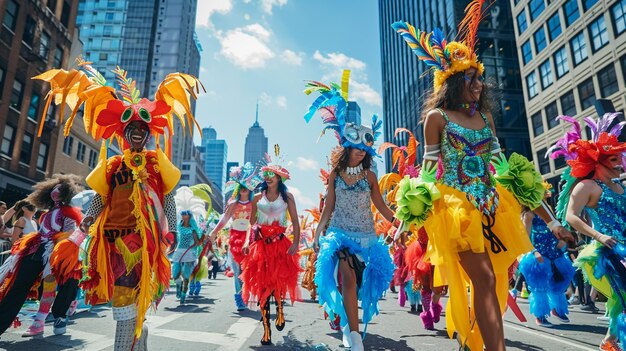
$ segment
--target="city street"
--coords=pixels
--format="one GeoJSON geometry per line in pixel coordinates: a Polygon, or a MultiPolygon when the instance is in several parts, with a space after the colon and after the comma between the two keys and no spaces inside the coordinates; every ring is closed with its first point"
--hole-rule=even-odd
{"type": "MultiPolygon", "coordinates": [[[[262,331],[258,312],[246,311],[240,314],[235,312],[232,297],[232,280],[219,273],[217,280],[205,281],[200,297],[189,299],[188,305],[180,306],[170,291],[156,313],[150,313],[146,321],[150,329],[149,350],[343,350],[339,332],[332,331],[323,319],[323,313],[316,303],[311,302],[307,291],[303,291],[304,301],[285,308],[287,324],[282,333],[272,329],[274,346],[262,347],[259,342],[262,331]]],[[[570,317],[572,323],[564,325],[552,320],[556,327],[549,329],[537,327],[533,321],[520,324],[509,311],[506,315],[505,330],[507,349],[531,351],[548,350],[597,350],[597,346],[606,330],[607,323],[596,319],[603,314],[591,314],[579,311],[578,306],[572,306],[570,317]]],[[[44,338],[31,340],[21,337],[21,333],[28,327],[30,321],[23,321],[21,328],[8,330],[0,339],[0,350],[49,351],[79,349],[92,351],[112,349],[115,328],[110,308],[102,307],[76,314],[68,324],[68,332],[62,336],[53,336],[51,323],[46,326],[44,338]]],[[[458,350],[457,342],[447,338],[444,318],[437,326],[437,331],[427,331],[422,329],[419,317],[398,306],[397,294],[389,292],[386,299],[381,300],[381,315],[376,317],[369,327],[365,344],[366,350],[458,350]]],[[[519,299],[521,310],[529,317],[527,300],[519,299]]]]}

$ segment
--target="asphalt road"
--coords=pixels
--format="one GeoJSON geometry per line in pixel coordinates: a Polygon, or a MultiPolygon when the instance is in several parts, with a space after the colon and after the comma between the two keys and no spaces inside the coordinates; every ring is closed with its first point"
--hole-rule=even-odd
{"type": "MultiPolygon", "coordinates": [[[[150,329],[148,343],[150,350],[345,350],[341,345],[341,334],[330,329],[321,309],[316,303],[308,299],[308,292],[303,291],[304,301],[285,307],[287,325],[281,333],[273,329],[273,346],[261,346],[259,342],[262,334],[259,312],[249,310],[239,313],[234,309],[232,279],[220,273],[217,280],[204,280],[200,297],[189,299],[186,305],[181,307],[170,291],[157,310],[148,314],[147,323],[150,329]]],[[[536,326],[528,311],[527,300],[519,299],[518,303],[530,322],[521,324],[509,311],[505,316],[505,332],[507,349],[528,351],[551,350],[596,350],[609,324],[596,318],[603,314],[592,314],[580,311],[577,306],[570,307],[570,324],[562,324],[552,319],[556,327],[548,329],[536,326]]],[[[21,335],[28,326],[30,321],[25,320],[20,328],[10,329],[0,337],[0,350],[48,351],[65,350],[112,350],[115,327],[110,308],[102,306],[75,314],[69,322],[67,333],[61,336],[52,335],[52,324],[47,324],[44,336],[36,339],[22,338],[21,335]]],[[[428,331],[423,329],[418,315],[409,313],[407,307],[403,308],[398,305],[397,294],[389,292],[381,302],[381,314],[370,323],[365,341],[366,350],[458,350],[457,342],[448,338],[445,329],[445,317],[436,325],[437,331],[428,331]]]]}

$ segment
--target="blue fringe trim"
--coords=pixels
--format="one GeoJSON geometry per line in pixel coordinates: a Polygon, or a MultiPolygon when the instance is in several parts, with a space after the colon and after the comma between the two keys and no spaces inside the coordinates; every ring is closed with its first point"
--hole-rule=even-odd
{"type": "Polygon", "coordinates": [[[532,253],[526,255],[521,259],[519,267],[520,271],[525,276],[529,291],[531,292],[529,299],[530,309],[531,313],[537,317],[541,317],[550,313],[551,309],[555,309],[557,313],[564,315],[568,315],[568,304],[565,296],[565,292],[574,275],[575,271],[572,262],[564,256],[551,260],[544,257],[544,263],[539,263],[532,253]],[[559,281],[555,280],[558,276],[559,281]]]}
{"type": "Polygon", "coordinates": [[[344,248],[348,248],[349,252],[360,255],[366,264],[361,287],[358,292],[358,298],[361,302],[363,313],[362,321],[367,326],[373,316],[379,314],[378,301],[389,287],[395,267],[392,262],[387,246],[380,240],[373,238],[369,248],[364,248],[338,228],[329,228],[326,235],[320,238],[320,250],[316,264],[316,272],[314,280],[317,287],[319,303],[323,305],[332,320],[336,314],[341,317],[341,326],[347,325],[347,317],[343,303],[343,298],[337,287],[336,272],[338,261],[336,252],[344,248]]]}

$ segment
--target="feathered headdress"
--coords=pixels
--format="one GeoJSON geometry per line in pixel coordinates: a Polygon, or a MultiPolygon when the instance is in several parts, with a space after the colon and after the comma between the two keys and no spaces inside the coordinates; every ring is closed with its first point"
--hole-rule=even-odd
{"type": "Polygon", "coordinates": [[[118,67],[114,71],[119,90],[107,85],[105,78],[87,62],[79,58],[77,62],[81,70],[73,69],[68,71],[61,69],[53,69],[32,78],[49,82],[52,87],[46,98],[46,105],[43,111],[38,134],[41,135],[46,113],[52,101],[60,105],[59,124],[65,122],[64,135],[68,136],[74,120],[79,110],[83,109],[83,118],[86,130],[95,140],[117,138],[118,143],[125,149],[129,147],[123,137],[124,129],[130,122],[139,121],[147,123],[153,136],[157,139],[163,136],[168,157],[171,153],[171,137],[174,132],[174,115],[178,118],[183,127],[187,126],[192,134],[194,124],[200,129],[191,111],[191,98],[196,99],[200,88],[205,89],[196,77],[181,73],[169,73],[157,88],[154,100],[142,98],[134,80],[127,77],[126,71],[118,67]],[[66,121],[64,113],[66,104],[72,112],[66,121]]]}
{"type": "Polygon", "coordinates": [[[274,161],[269,154],[265,153],[265,158],[262,162],[261,171],[263,177],[270,177],[276,175],[280,176],[283,182],[290,179],[290,175],[287,169],[281,165],[284,161],[282,156],[280,153],[280,148],[278,144],[274,144],[274,151],[275,157],[274,161]]]}
{"type": "Polygon", "coordinates": [[[174,197],[177,209],[179,215],[190,215],[189,224],[191,227],[199,233],[200,231],[196,220],[204,217],[206,210],[205,206],[206,202],[193,194],[195,193],[189,187],[183,186],[176,190],[174,197]]]}
{"type": "Polygon", "coordinates": [[[619,113],[607,113],[603,117],[596,120],[591,117],[585,117],[584,120],[591,131],[591,140],[582,140],[581,127],[578,121],[572,117],[566,116],[560,116],[556,118],[572,124],[572,130],[569,131],[550,148],[547,153],[552,159],[564,156],[571,169],[571,176],[578,178],[585,177],[598,168],[609,156],[621,154],[626,152],[626,143],[619,142],[618,139],[626,122],[621,122],[609,129],[612,123],[619,113]]]}
{"type": "Polygon", "coordinates": [[[240,187],[243,187],[251,191],[253,191],[263,180],[258,174],[256,167],[249,162],[246,162],[243,166],[237,167],[232,168],[230,175],[230,179],[225,185],[225,194],[232,192],[232,198],[236,198],[238,194],[240,187]]]}
{"type": "Polygon", "coordinates": [[[459,72],[463,72],[471,67],[475,68],[481,75],[484,71],[483,64],[479,61],[476,53],[477,33],[479,24],[486,16],[486,12],[489,6],[483,9],[485,0],[472,0],[465,9],[465,18],[459,23],[457,40],[448,42],[442,30],[438,28],[429,33],[415,28],[407,22],[399,21],[392,24],[392,28],[405,40],[415,55],[434,71],[434,89],[436,93],[451,75],[459,72]]]}
{"type": "Polygon", "coordinates": [[[325,125],[321,133],[320,138],[329,129],[333,130],[340,144],[344,147],[354,147],[365,151],[372,156],[377,156],[376,151],[373,147],[376,140],[381,133],[382,120],[379,120],[377,115],[373,115],[371,128],[346,121],[346,116],[347,112],[350,70],[343,70],[342,81],[341,86],[332,82],[328,85],[315,81],[307,81],[304,93],[308,95],[314,92],[318,92],[321,95],[312,103],[304,117],[307,124],[318,111],[325,125]]]}

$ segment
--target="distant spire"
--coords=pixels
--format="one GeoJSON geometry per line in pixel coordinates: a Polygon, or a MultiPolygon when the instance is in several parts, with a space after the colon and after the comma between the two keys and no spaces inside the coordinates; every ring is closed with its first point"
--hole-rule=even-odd
{"type": "Polygon", "coordinates": [[[255,122],[253,126],[258,127],[259,125],[258,120],[259,110],[259,106],[258,99],[257,97],[256,108],[256,115],[255,122]]]}

